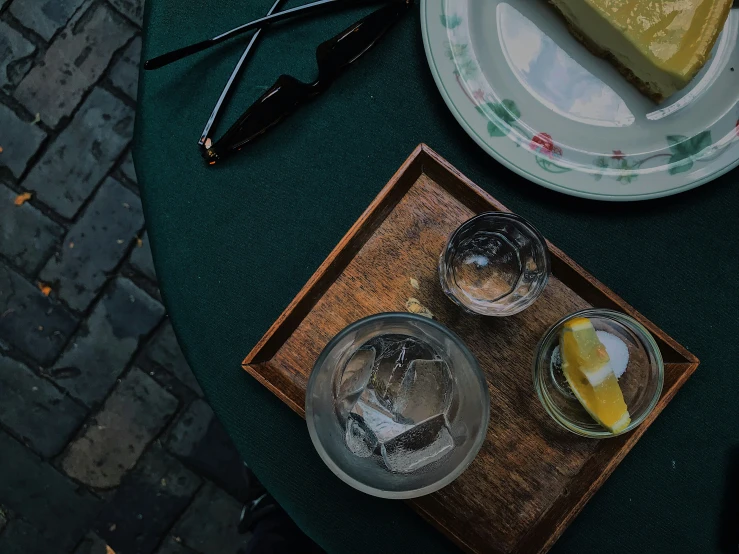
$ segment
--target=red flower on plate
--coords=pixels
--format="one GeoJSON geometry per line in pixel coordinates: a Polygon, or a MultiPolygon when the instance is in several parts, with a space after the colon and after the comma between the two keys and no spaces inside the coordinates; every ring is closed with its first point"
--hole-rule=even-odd
{"type": "Polygon", "coordinates": [[[626,155],[621,151],[619,150],[615,150],[614,152],[613,150],[612,158],[616,160],[622,160],[624,159],[626,155]]]}
{"type": "Polygon", "coordinates": [[[479,89],[480,90],[473,91],[472,95],[474,99],[480,102],[484,101],[485,99],[485,93],[483,90],[479,89]]]}
{"type": "Polygon", "coordinates": [[[562,155],[562,149],[556,146],[551,136],[547,133],[540,133],[534,136],[530,144],[530,149],[537,152],[545,154],[550,158],[562,155]]]}

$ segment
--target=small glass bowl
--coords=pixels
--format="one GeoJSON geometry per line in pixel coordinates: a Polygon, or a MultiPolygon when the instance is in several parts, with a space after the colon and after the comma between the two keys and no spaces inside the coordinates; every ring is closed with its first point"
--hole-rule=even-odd
{"type": "Polygon", "coordinates": [[[319,455],[335,475],[354,488],[377,497],[393,499],[409,499],[432,493],[449,484],[465,470],[476,456],[486,438],[490,412],[490,401],[487,381],[474,356],[457,335],[438,322],[417,315],[405,313],[382,313],[359,320],[345,328],[328,343],[315,363],[306,391],[306,420],[311,440],[319,455]],[[378,456],[359,457],[351,452],[344,441],[345,430],[337,414],[335,385],[347,362],[361,346],[370,340],[381,335],[402,335],[415,338],[433,347],[448,363],[453,378],[453,394],[452,407],[447,415],[454,444],[453,450],[443,459],[409,473],[394,473],[383,467],[378,456]]]}
{"type": "Polygon", "coordinates": [[[503,317],[514,315],[528,308],[544,291],[550,275],[550,257],[546,240],[530,222],[515,214],[504,212],[488,212],[479,215],[462,224],[450,237],[440,257],[439,264],[439,276],[442,289],[449,298],[468,313],[489,316],[503,317]]]}
{"type": "MultiPolygon", "coordinates": [[[[559,424],[566,429],[579,435],[592,438],[607,438],[629,432],[642,423],[655,407],[660,397],[664,381],[664,364],[658,345],[648,330],[632,317],[612,310],[602,309],[587,309],[564,317],[550,328],[539,343],[534,361],[533,372],[534,388],[545,410],[559,424]],[[628,350],[628,360],[625,371],[619,379],[619,384],[631,417],[631,423],[621,433],[612,433],[595,421],[582,406],[572,392],[563,374],[559,360],[559,337],[564,322],[577,317],[589,318],[598,333],[605,332],[621,340],[628,350]]],[[[613,351],[601,336],[613,362],[624,359],[624,353],[615,356],[613,351]]]]}

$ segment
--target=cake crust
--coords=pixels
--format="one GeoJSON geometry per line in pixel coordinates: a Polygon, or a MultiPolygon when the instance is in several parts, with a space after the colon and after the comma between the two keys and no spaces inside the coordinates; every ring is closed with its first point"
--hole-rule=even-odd
{"type": "Polygon", "coordinates": [[[564,13],[559,10],[553,2],[550,2],[566,23],[570,33],[593,54],[609,62],[634,86],[644,95],[651,99],[656,103],[660,103],[666,99],[660,92],[653,89],[645,82],[639,78],[627,67],[622,64],[613,54],[599,46],[594,42],[580,32],[565,15],[564,13]]]}
{"type": "Polygon", "coordinates": [[[565,20],[571,34],[593,54],[609,62],[634,86],[643,94],[658,104],[664,101],[665,97],[659,92],[651,88],[649,84],[638,78],[630,69],[625,66],[611,53],[600,47],[587,37],[578,31],[565,16],[565,20]]]}

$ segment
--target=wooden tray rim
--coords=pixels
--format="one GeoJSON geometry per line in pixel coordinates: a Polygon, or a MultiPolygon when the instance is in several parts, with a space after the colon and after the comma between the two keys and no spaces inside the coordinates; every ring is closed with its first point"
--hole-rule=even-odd
{"type": "MultiPolygon", "coordinates": [[[[320,294],[312,295],[314,288],[324,280],[335,267],[337,260],[342,260],[340,273],[358,253],[359,249],[346,259],[340,258],[347,246],[358,239],[366,224],[373,219],[401,180],[412,179],[411,187],[422,174],[448,173],[469,189],[483,203],[505,213],[511,211],[465,176],[424,143],[418,145],[389,181],[269,329],[242,362],[242,367],[301,417],[305,417],[304,405],[296,403],[258,371],[258,366],[270,360],[298,327],[319,300],[330,288],[330,284],[320,294]],[[292,328],[286,335],[283,328],[289,321],[292,328]],[[301,310],[303,315],[294,317],[301,310]]],[[[559,497],[530,529],[526,536],[515,547],[513,551],[522,553],[547,551],[605,481],[700,364],[699,359],[570,258],[564,252],[547,240],[553,261],[558,259],[600,292],[621,310],[641,323],[659,340],[675,354],[683,359],[677,362],[665,362],[665,368],[680,370],[679,377],[671,387],[665,388],[656,407],[641,425],[628,434],[601,442],[604,446],[600,447],[581,469],[580,474],[586,473],[586,466],[605,463],[605,468],[596,478],[581,486],[582,492],[577,503],[567,505],[565,497],[559,497]]],[[[464,550],[471,552],[477,551],[442,521],[436,519],[433,513],[411,501],[415,510],[464,550]]],[[[390,214],[390,209],[380,216],[378,226],[390,214]]]]}

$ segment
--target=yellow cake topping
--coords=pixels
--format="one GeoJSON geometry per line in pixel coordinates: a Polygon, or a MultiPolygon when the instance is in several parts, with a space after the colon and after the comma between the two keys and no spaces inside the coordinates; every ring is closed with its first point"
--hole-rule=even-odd
{"type": "Polygon", "coordinates": [[[594,53],[612,60],[620,71],[643,92],[657,101],[661,101],[688,84],[708,60],[712,49],[728,17],[733,0],[550,0],[568,21],[572,33],[594,53]]]}

